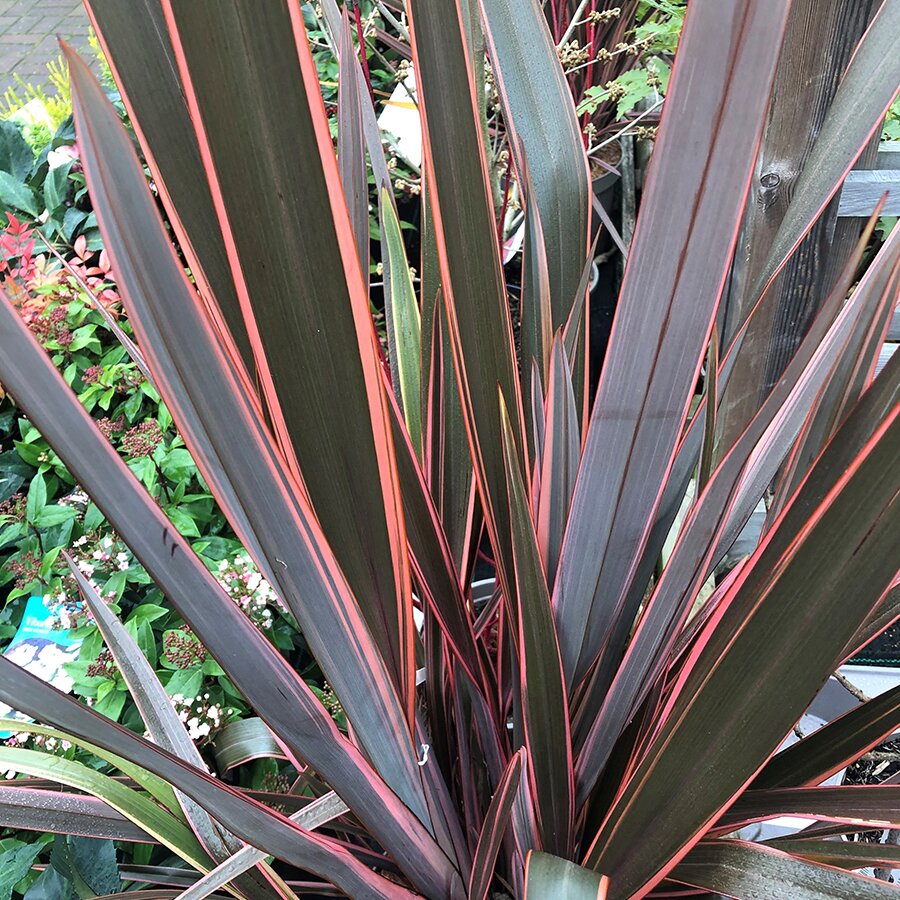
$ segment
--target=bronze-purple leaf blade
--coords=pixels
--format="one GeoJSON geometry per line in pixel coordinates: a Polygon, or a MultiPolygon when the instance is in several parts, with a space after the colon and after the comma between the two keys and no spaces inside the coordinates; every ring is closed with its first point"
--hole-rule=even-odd
{"type": "MultiPolygon", "coordinates": [[[[96,426],[7,299],[0,297],[0,379],[51,446],[58,447],[63,461],[209,651],[226,669],[236,686],[296,757],[307,761],[348,799],[355,796],[354,809],[369,821],[373,833],[402,860],[409,849],[416,873],[444,889],[454,873],[426,829],[386,786],[356,748],[341,736],[330,716],[306,684],[238,608],[191,549],[96,426]]],[[[30,714],[77,734],[68,718],[58,723],[45,706],[38,705],[30,714]]],[[[24,701],[19,690],[8,685],[7,702],[24,711],[24,701]]],[[[49,688],[41,696],[52,700],[58,693],[49,688]]],[[[90,727],[82,733],[89,741],[95,737],[90,727]]]]}
{"type": "Polygon", "coordinates": [[[734,582],[721,606],[707,623],[662,714],[662,724],[613,807],[587,856],[591,864],[611,876],[611,897],[623,897],[658,882],[753,778],[816,694],[846,642],[896,575],[896,536],[900,521],[900,472],[892,461],[900,451],[900,406],[895,393],[900,383],[900,367],[896,367],[887,399],[869,391],[824,452],[790,506],[734,582]],[[666,838],[655,842],[652,849],[634,842],[635,828],[648,827],[651,819],[666,838]],[[679,786],[686,766],[712,773],[699,785],[679,786]],[[716,742],[702,739],[713,729],[720,736],[716,742]],[[667,801],[661,809],[657,798],[665,793],[667,801]]]}
{"type": "Polygon", "coordinates": [[[625,276],[588,432],[553,597],[568,684],[578,683],[602,650],[651,527],[673,459],[727,273],[765,115],[768,88],[772,80],[788,6],[784,0],[761,0],[745,3],[698,0],[689,8],[625,276]]]}
{"type": "Polygon", "coordinates": [[[385,398],[379,372],[377,341],[317,78],[299,8],[287,3],[247,5],[162,0],[166,21],[245,319],[272,427],[289,461],[294,454],[312,504],[398,690],[411,729],[414,670],[409,568],[385,398]],[[304,365],[296,365],[300,347],[304,365]]]}
{"type": "Polygon", "coordinates": [[[673,878],[688,884],[729,896],[747,897],[752,896],[766,897],[770,900],[820,900],[825,897],[841,900],[891,900],[899,895],[897,889],[889,884],[827,865],[793,857],[771,846],[766,847],[742,841],[710,841],[698,845],[673,872],[673,878]]]}
{"type": "Polygon", "coordinates": [[[119,285],[144,352],[181,433],[218,500],[223,482],[232,492],[223,507],[228,516],[234,503],[252,529],[250,550],[260,549],[267,570],[274,573],[275,587],[299,621],[312,648],[374,760],[395,772],[387,776],[400,796],[427,821],[411,738],[403,723],[404,714],[377,647],[316,520],[304,490],[273,443],[269,430],[204,316],[167,239],[131,145],[114,112],[82,62],[73,56],[70,61],[78,126],[88,180],[104,237],[119,278],[119,285]],[[399,741],[407,746],[400,754],[387,749],[399,741]],[[327,603],[314,601],[315,595],[332,597],[327,603]],[[372,728],[361,724],[372,715],[372,728]],[[367,682],[373,693],[359,691],[367,682]],[[327,638],[321,628],[334,628],[327,638]]]}

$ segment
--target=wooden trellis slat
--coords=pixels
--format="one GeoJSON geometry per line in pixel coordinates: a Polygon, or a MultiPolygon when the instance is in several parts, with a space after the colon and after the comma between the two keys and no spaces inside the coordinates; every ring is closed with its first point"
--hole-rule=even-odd
{"type": "Polygon", "coordinates": [[[877,203],[884,194],[889,193],[883,213],[888,216],[900,216],[900,142],[883,142],[880,147],[874,169],[854,170],[847,177],[840,197],[838,215],[842,217],[867,217],[873,212],[877,203]]]}

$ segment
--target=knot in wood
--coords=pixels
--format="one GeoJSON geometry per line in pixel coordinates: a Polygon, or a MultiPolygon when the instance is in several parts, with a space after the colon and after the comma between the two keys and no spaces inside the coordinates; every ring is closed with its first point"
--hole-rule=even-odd
{"type": "Polygon", "coordinates": [[[758,204],[764,209],[767,209],[775,203],[779,195],[779,188],[782,182],[781,176],[776,172],[770,171],[761,175],[759,179],[759,187],[757,199],[758,204]]]}

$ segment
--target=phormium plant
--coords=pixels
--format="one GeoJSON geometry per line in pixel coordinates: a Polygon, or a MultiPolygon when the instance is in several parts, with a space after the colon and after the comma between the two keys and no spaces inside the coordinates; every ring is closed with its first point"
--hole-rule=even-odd
{"type": "MultiPolygon", "coordinates": [[[[209,487],[259,569],[295,618],[347,717],[346,731],[218,583],[95,426],[10,304],[0,304],[0,379],[307,778],[304,795],[243,793],[210,777],[153,673],[87,580],[74,574],[143,715],[149,739],[122,728],[0,658],[0,699],[33,716],[41,728],[90,749],[130,781],[30,750],[0,750],[4,766],[96,795],[96,802],[18,780],[6,788],[29,791],[35,819],[85,833],[88,803],[128,840],[137,829],[207,875],[181,895],[200,898],[225,885],[239,897],[284,897],[337,890],[353,897],[637,897],[711,891],[733,896],[895,897],[896,889],[851,870],[898,862],[900,849],[832,840],[864,823],[897,824],[900,787],[818,787],[893,731],[900,720],[900,689],[871,701],[784,751],[782,742],[834,668],[897,615],[897,553],[900,530],[900,358],[873,380],[874,361],[898,294],[900,239],[896,230],[845,303],[867,236],[844,269],[788,369],[732,447],[710,452],[718,402],[741,339],[720,348],[713,329],[763,125],[790,0],[694,0],[689,6],[597,396],[584,390],[589,204],[588,171],[571,97],[538,1],[482,0],[479,13],[461,0],[409,0],[408,11],[424,136],[425,221],[419,293],[415,293],[387,190],[380,210],[388,255],[392,382],[381,363],[364,283],[367,210],[357,202],[367,151],[378,182],[386,170],[345,16],[322,4],[341,59],[340,162],[335,155],[298,3],[162,0],[136,5],[88,1],[191,276],[172,247],[127,134],[85,65],[69,51],[77,133],[92,198],[142,357],[209,487]],[[519,364],[511,327],[469,46],[483,27],[527,210],[519,364]],[[698,603],[701,589],[770,484],[776,499],[759,547],[698,603]],[[734,835],[746,824],[791,813],[822,823],[783,842],[754,843],[734,835]],[[483,524],[497,573],[493,597],[475,605],[468,586],[483,524]],[[659,553],[695,470],[696,496],[664,567],[659,553]],[[690,416],[697,377],[711,343],[706,397],[690,416]]],[[[855,53],[762,272],[759,298],[834,193],[897,92],[900,1],[886,0],[855,53]]]]}

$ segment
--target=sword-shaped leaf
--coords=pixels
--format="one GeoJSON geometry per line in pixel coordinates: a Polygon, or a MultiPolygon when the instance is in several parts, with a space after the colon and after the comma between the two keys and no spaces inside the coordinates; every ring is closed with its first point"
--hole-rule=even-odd
{"type": "Polygon", "coordinates": [[[125,5],[115,0],[88,0],[85,4],[100,41],[176,235],[205,301],[220,312],[223,323],[234,340],[249,372],[253,375],[253,356],[210,193],[165,23],[160,0],[143,0],[125,5]]]}
{"type": "Polygon", "coordinates": [[[429,0],[411,0],[409,7],[411,34],[423,127],[425,164],[430,176],[427,181],[453,358],[479,493],[498,568],[498,575],[508,593],[514,584],[507,489],[500,429],[498,386],[508,401],[518,463],[524,472],[524,428],[511,325],[497,239],[483,141],[467,44],[457,0],[436,3],[429,0]]]}
{"type": "Polygon", "coordinates": [[[484,823],[476,846],[468,890],[468,900],[485,900],[493,880],[495,864],[500,847],[505,835],[522,772],[524,749],[520,749],[509,761],[485,815],[484,823]]]}
{"type": "Polygon", "coordinates": [[[838,868],[796,858],[774,848],[741,841],[710,841],[699,844],[672,873],[672,878],[690,885],[734,897],[765,897],[769,900],[873,900],[896,900],[900,893],[896,887],[871,878],[844,871],[838,868]]]}
{"type": "MultiPolygon", "coordinates": [[[[900,525],[900,469],[892,462],[900,451],[900,402],[882,410],[873,387],[834,437],[783,515],[745,567],[705,627],[658,720],[662,722],[586,855],[592,867],[610,873],[613,897],[624,897],[658,883],[756,774],[816,694],[851,634],[871,611],[896,574],[896,530],[900,525]],[[649,829],[651,821],[658,839],[649,844],[635,842],[636,829],[649,829]],[[699,768],[708,774],[702,782],[682,780],[685,770],[699,768]],[[713,730],[717,735],[715,742],[700,738],[713,730]]],[[[893,372],[895,389],[900,381],[900,366],[893,372]]]]}
{"type": "MultiPolygon", "coordinates": [[[[375,874],[337,842],[307,831],[279,813],[264,806],[99,714],[0,656],[0,694],[5,702],[15,702],[22,711],[34,716],[37,712],[76,737],[88,734],[96,744],[153,772],[193,799],[240,837],[270,854],[331,881],[351,896],[358,895],[387,900],[411,900],[413,893],[375,874]]],[[[159,822],[163,830],[158,838],[177,852],[190,850],[196,842],[188,828],[182,824],[179,831],[172,831],[174,818],[158,819],[164,812],[144,797],[157,813],[147,810],[148,821],[141,821],[141,827],[156,833],[150,821],[159,822]]],[[[88,792],[100,791],[92,776],[105,777],[83,766],[85,773],[68,769],[62,771],[57,765],[70,761],[51,756],[52,771],[45,771],[46,764],[39,760],[32,765],[41,776],[68,783],[88,792]]],[[[121,804],[117,798],[118,782],[108,778],[112,786],[105,785],[103,798],[127,817],[142,803],[131,796],[121,804]]],[[[34,751],[17,750],[19,756],[6,760],[8,767],[29,772],[33,762],[20,756],[34,751]]],[[[10,748],[0,748],[0,758],[13,752],[10,748]]],[[[196,866],[207,872],[212,866],[208,862],[196,866]]]]}
{"type": "Polygon", "coordinates": [[[547,392],[546,415],[543,431],[544,443],[540,457],[540,475],[535,514],[537,536],[548,584],[551,591],[556,577],[558,561],[580,459],[581,440],[577,411],[568,358],[564,347],[561,333],[557,333],[553,343],[547,392]]]}
{"type": "Polygon", "coordinates": [[[796,488],[811,463],[872,379],[879,353],[886,339],[886,334],[900,291],[900,232],[895,228],[879,252],[879,265],[872,264],[854,290],[854,296],[861,291],[869,292],[880,300],[865,329],[856,334],[841,365],[837,368],[807,420],[784,470],[780,476],[774,500],[769,510],[769,521],[774,520],[786,500],[796,488]]]}
{"type": "Polygon", "coordinates": [[[900,686],[893,688],[838,717],[775,755],[754,779],[753,787],[759,789],[819,784],[851,764],[865,753],[882,742],[900,727],[900,686]]]}
{"type": "Polygon", "coordinates": [[[568,685],[579,682],[602,651],[632,571],[643,549],[670,470],[730,262],[765,113],[787,9],[781,0],[742,3],[695,0],[688,12],[626,270],[601,379],[591,417],[554,592],[554,604],[568,685]]]}
{"type": "MultiPolygon", "coordinates": [[[[58,448],[69,471],[87,491],[214,658],[225,665],[236,686],[297,758],[304,760],[353,804],[401,865],[415,861],[415,869],[433,883],[445,886],[453,871],[426,829],[374,772],[358,750],[341,736],[329,715],[307,685],[237,607],[165,516],[95,425],[8,301],[0,302],[0,379],[51,445],[58,448]]],[[[378,718],[384,712],[371,702],[374,694],[363,698],[378,718]]],[[[342,637],[331,637],[331,651],[339,655],[342,637]]],[[[360,617],[354,637],[358,642],[366,629],[360,617]]],[[[21,698],[14,693],[8,703],[24,710],[21,698]]],[[[410,748],[412,776],[418,777],[414,750],[410,748]]],[[[180,310],[182,328],[186,328],[187,309],[180,310]]],[[[391,745],[397,742],[397,732],[386,732],[391,745]]],[[[356,678],[355,695],[366,694],[358,688],[364,682],[356,678]]],[[[318,609],[318,622],[323,621],[324,609],[318,609]]],[[[385,744],[374,748],[388,753],[385,744]]],[[[51,722],[48,712],[38,714],[51,722]]],[[[341,607],[346,616],[353,608],[341,607]]],[[[200,345],[193,344],[195,358],[200,345]]]]}
{"type": "MultiPolygon", "coordinates": [[[[674,640],[686,621],[700,588],[738,534],[772,478],[829,378],[853,347],[854,338],[866,332],[884,305],[884,297],[861,286],[831,324],[843,301],[858,259],[849,262],[776,387],[718,466],[690,510],[672,554],[656,586],[610,687],[601,682],[590,687],[605,694],[601,710],[593,720],[576,768],[582,793],[592,785],[619,733],[665,667],[674,640]]],[[[891,263],[891,256],[885,253],[872,264],[873,274],[891,263]]],[[[860,242],[857,255],[861,256],[866,243],[860,242]]]]}
{"type": "MultiPolygon", "coordinates": [[[[273,444],[269,430],[195,301],[195,296],[167,239],[129,140],[113,110],[83,63],[70,55],[79,138],[93,199],[134,327],[168,406],[199,467],[219,499],[218,485],[225,482],[233,493],[223,505],[227,516],[235,503],[253,530],[251,536],[275,580],[274,585],[302,626],[306,637],[377,766],[395,770],[400,779],[391,786],[426,820],[411,738],[400,754],[387,748],[404,739],[403,713],[381,654],[328,546],[303,488],[273,444]],[[363,727],[360,717],[381,720],[381,726],[363,727]],[[368,682],[378,703],[359,688],[368,682]],[[175,359],[192,359],[192,366],[177,365],[175,359]]],[[[80,480],[86,487],[96,479],[85,473],[80,480]]],[[[74,450],[70,433],[63,439],[74,450]]]]}
{"type": "Polygon", "coordinates": [[[574,786],[567,700],[548,588],[542,565],[525,486],[516,459],[512,429],[501,400],[501,407],[513,540],[513,552],[517,602],[511,614],[519,619],[516,624],[522,713],[528,757],[528,771],[543,848],[563,857],[571,853],[572,833],[574,822],[574,786]]]}
{"type": "Polygon", "coordinates": [[[83,763],[46,753],[22,748],[0,747],[0,764],[5,769],[56,782],[98,798],[197,869],[207,871],[212,864],[208,856],[190,829],[184,823],[140,792],[121,784],[109,776],[98,772],[83,763]]]}
{"type": "Polygon", "coordinates": [[[87,837],[145,843],[153,843],[156,839],[99,798],[72,792],[28,787],[26,782],[17,779],[14,786],[0,786],[0,823],[1,827],[43,832],[72,834],[87,837]]]}
{"type": "MultiPolygon", "coordinates": [[[[62,552],[96,625],[113,657],[153,741],[196,767],[203,767],[205,763],[170,701],[155,672],[132,636],[109,608],[67,553],[62,552]]],[[[190,798],[179,795],[178,800],[191,828],[214,861],[221,861],[240,849],[243,844],[227,832],[190,798]]],[[[250,896],[277,896],[269,883],[258,876],[238,884],[250,896]]],[[[248,720],[259,723],[259,719],[248,720]]]]}
{"type": "Polygon", "coordinates": [[[421,320],[398,218],[390,195],[386,188],[381,188],[379,209],[381,222],[382,241],[387,251],[384,267],[385,280],[390,282],[390,306],[385,309],[387,328],[391,350],[391,367],[396,379],[395,384],[409,435],[418,458],[422,459],[421,370],[422,363],[421,320]]]}
{"type": "Polygon", "coordinates": [[[337,557],[402,699],[408,722],[412,721],[414,670],[409,567],[386,402],[380,377],[377,343],[319,86],[299,7],[281,2],[250,6],[162,0],[166,21],[254,355],[255,363],[274,430],[287,459],[294,454],[321,527],[337,557]],[[335,386],[340,385],[340,404],[335,403],[335,386]]]}
{"type": "MultiPolygon", "coordinates": [[[[265,854],[251,846],[246,846],[206,875],[179,896],[179,900],[202,900],[220,887],[224,887],[241,873],[251,868],[265,858],[265,854]]],[[[319,798],[300,811],[290,817],[305,829],[312,830],[347,812],[348,807],[332,792],[319,798]]]]}
{"type": "Polygon", "coordinates": [[[755,822],[786,815],[806,817],[824,821],[872,823],[886,827],[900,827],[900,787],[893,785],[856,785],[848,786],[787,787],[746,791],[716,823],[716,831],[725,832],[755,822]]]}
{"type": "Polygon", "coordinates": [[[362,129],[362,104],[370,102],[363,95],[356,73],[356,55],[351,35],[348,7],[345,6],[341,18],[338,87],[338,140],[337,153],[341,182],[346,199],[364,286],[368,289],[369,275],[369,205],[365,139],[362,129]]]}
{"type": "Polygon", "coordinates": [[[783,852],[802,857],[811,861],[835,866],[839,868],[859,868],[877,866],[896,868],[900,862],[900,847],[893,844],[871,843],[866,841],[774,839],[766,842],[766,846],[783,852]]]}
{"type": "MultiPolygon", "coordinates": [[[[527,190],[529,205],[533,204],[541,227],[531,236],[533,253],[537,243],[543,244],[551,319],[547,337],[565,325],[573,305],[588,244],[591,187],[586,155],[574,104],[541,3],[536,0],[481,0],[487,41],[512,152],[520,185],[532,184],[527,190]]],[[[549,353],[549,342],[541,362],[545,374],[549,353]]],[[[523,308],[523,328],[527,313],[523,308]]]]}

